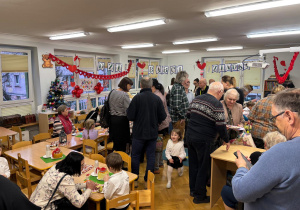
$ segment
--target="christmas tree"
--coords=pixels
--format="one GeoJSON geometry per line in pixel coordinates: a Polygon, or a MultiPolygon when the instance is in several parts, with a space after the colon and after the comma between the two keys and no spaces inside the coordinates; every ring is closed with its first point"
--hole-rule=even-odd
{"type": "Polygon", "coordinates": [[[55,81],[52,81],[51,84],[49,92],[47,99],[47,108],[52,108],[55,112],[60,105],[65,104],[64,99],[62,93],[62,88],[60,82],[58,78],[56,78],[55,81]]]}

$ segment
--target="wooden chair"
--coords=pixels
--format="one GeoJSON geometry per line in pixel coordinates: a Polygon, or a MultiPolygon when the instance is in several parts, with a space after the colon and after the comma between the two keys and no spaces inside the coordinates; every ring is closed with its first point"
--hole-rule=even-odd
{"type": "Polygon", "coordinates": [[[87,115],[88,114],[82,114],[77,116],[76,117],[76,123],[80,123],[80,121],[85,120],[85,119],[87,115]]]}
{"type": "Polygon", "coordinates": [[[1,136],[0,139],[2,147],[6,150],[10,150],[11,148],[12,143],[9,139],[9,136],[1,136]]]}
{"type": "MultiPolygon", "coordinates": [[[[151,210],[154,210],[154,181],[155,177],[153,173],[149,170],[148,172],[147,189],[145,190],[138,190],[139,194],[139,202],[140,207],[150,207],[151,210]]],[[[134,202],[132,202],[131,205],[132,207],[136,207],[134,206],[138,205],[134,202]]]]}
{"type": "Polygon", "coordinates": [[[20,127],[16,126],[12,126],[11,129],[11,130],[16,132],[19,133],[19,140],[21,143],[22,139],[22,132],[20,127]]]}
{"type": "Polygon", "coordinates": [[[74,124],[74,127],[78,129],[82,129],[84,127],[84,123],[82,122],[83,123],[74,124]]]}
{"type": "Polygon", "coordinates": [[[12,146],[12,150],[26,146],[31,145],[32,145],[32,141],[21,141],[23,142],[19,142],[13,145],[12,146]]]}
{"type": "Polygon", "coordinates": [[[94,140],[99,144],[100,143],[104,143],[104,148],[102,148],[102,149],[98,151],[98,153],[100,152],[104,152],[104,156],[106,157],[107,155],[107,141],[108,137],[106,134],[105,136],[101,136],[94,140]]]}
{"type": "Polygon", "coordinates": [[[52,128],[48,130],[48,132],[52,137],[53,133],[53,128],[52,128]]]}
{"type": "Polygon", "coordinates": [[[29,199],[31,195],[33,190],[35,189],[36,185],[32,185],[32,182],[35,182],[41,179],[42,178],[41,174],[38,174],[30,172],[29,168],[28,161],[22,158],[19,152],[18,155],[18,161],[19,169],[16,173],[17,183],[20,188],[21,188],[23,193],[24,193],[29,199]]]}
{"type": "Polygon", "coordinates": [[[35,135],[33,138],[33,142],[34,144],[38,142],[39,141],[41,141],[46,140],[51,138],[51,137],[50,133],[42,133],[35,135]]]}
{"type": "Polygon", "coordinates": [[[99,154],[91,154],[90,153],[89,158],[93,160],[97,160],[102,163],[106,164],[106,158],[99,154]]]}
{"type": "Polygon", "coordinates": [[[86,146],[88,146],[92,148],[92,152],[89,154],[98,154],[98,143],[94,140],[89,139],[85,139],[84,141],[83,139],[83,155],[88,157],[87,153],[86,152],[86,146]]]}
{"type": "Polygon", "coordinates": [[[128,167],[128,172],[131,172],[131,157],[127,154],[125,152],[119,151],[114,151],[114,153],[117,153],[121,155],[123,161],[127,163],[128,167]]]}
{"type": "MultiPolygon", "coordinates": [[[[125,205],[129,203],[135,202],[135,210],[139,210],[139,192],[137,191],[132,191],[130,194],[122,196],[109,200],[107,198],[106,203],[106,210],[108,210],[112,208],[115,208],[120,206],[125,205]]],[[[134,209],[130,206],[126,209],[128,210],[132,210],[134,209]]]]}
{"type": "Polygon", "coordinates": [[[107,150],[109,151],[113,151],[113,144],[114,146],[113,142],[109,142],[107,145],[107,150]]]}

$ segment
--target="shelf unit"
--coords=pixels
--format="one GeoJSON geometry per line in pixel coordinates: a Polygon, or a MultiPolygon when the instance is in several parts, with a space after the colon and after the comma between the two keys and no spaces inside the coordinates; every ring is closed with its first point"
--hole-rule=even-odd
{"type": "MultiPolygon", "coordinates": [[[[275,79],[267,79],[269,80],[265,80],[264,87],[264,97],[265,97],[269,94],[270,94],[274,86],[276,86],[278,83],[279,82],[275,79]]],[[[286,80],[286,82],[291,82],[291,80],[286,80]]]]}
{"type": "MultiPolygon", "coordinates": [[[[55,119],[57,117],[58,113],[56,112],[47,112],[43,113],[39,113],[39,132],[42,133],[48,133],[48,130],[52,128],[53,128],[53,122],[50,122],[50,119],[53,118],[55,119]]],[[[69,110],[69,115],[71,120],[73,121],[75,117],[75,111],[73,110],[69,110]]]]}

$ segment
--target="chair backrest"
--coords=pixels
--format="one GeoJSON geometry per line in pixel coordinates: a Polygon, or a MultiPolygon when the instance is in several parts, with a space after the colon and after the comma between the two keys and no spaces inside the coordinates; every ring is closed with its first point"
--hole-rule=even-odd
{"type": "Polygon", "coordinates": [[[0,146],[3,147],[3,144],[7,143],[7,149],[11,148],[10,147],[10,143],[9,138],[8,136],[1,136],[0,139],[0,146]]]}
{"type": "Polygon", "coordinates": [[[151,210],[154,210],[154,185],[155,175],[149,170],[148,169],[147,184],[147,189],[150,190],[151,190],[151,210]]]}
{"type": "Polygon", "coordinates": [[[120,206],[125,205],[134,201],[136,201],[136,205],[135,210],[139,210],[139,192],[137,191],[132,191],[130,194],[122,196],[109,200],[107,198],[106,203],[106,210],[108,210],[112,208],[115,208],[120,206]]]}
{"type": "Polygon", "coordinates": [[[16,126],[12,126],[11,129],[12,130],[19,133],[19,140],[21,143],[22,139],[22,132],[20,127],[16,126]]]}
{"type": "Polygon", "coordinates": [[[125,152],[119,151],[114,151],[114,153],[117,153],[121,155],[123,161],[127,163],[128,165],[128,172],[131,172],[131,157],[127,154],[125,152]]]}
{"type": "Polygon", "coordinates": [[[74,127],[78,129],[82,129],[84,127],[84,123],[82,122],[83,123],[74,124],[74,127]]]}
{"type": "Polygon", "coordinates": [[[12,150],[26,146],[31,145],[32,145],[32,141],[21,141],[23,142],[19,142],[13,145],[12,146],[12,150]]]}
{"type": "Polygon", "coordinates": [[[53,128],[52,128],[48,130],[48,132],[52,137],[53,133],[53,128]]]}
{"type": "Polygon", "coordinates": [[[89,139],[85,139],[84,141],[83,139],[83,153],[84,155],[88,154],[86,152],[86,146],[88,146],[92,148],[92,152],[90,153],[94,154],[98,154],[98,145],[96,141],[94,140],[89,139]]]}
{"type": "Polygon", "coordinates": [[[93,160],[98,160],[100,162],[105,164],[106,162],[106,158],[99,154],[91,154],[90,153],[89,158],[93,160]]]}
{"type": "Polygon", "coordinates": [[[88,114],[82,114],[77,116],[76,117],[77,123],[80,123],[80,121],[85,120],[85,119],[87,115],[88,114]]]}
{"type": "Polygon", "coordinates": [[[28,191],[28,198],[30,198],[32,191],[30,175],[28,161],[22,158],[19,152],[18,155],[18,159],[19,171],[16,172],[17,183],[20,188],[22,189],[27,187],[28,191]]]}
{"type": "Polygon", "coordinates": [[[35,135],[33,138],[33,143],[37,143],[39,141],[50,139],[51,137],[50,133],[42,133],[35,135]]]}

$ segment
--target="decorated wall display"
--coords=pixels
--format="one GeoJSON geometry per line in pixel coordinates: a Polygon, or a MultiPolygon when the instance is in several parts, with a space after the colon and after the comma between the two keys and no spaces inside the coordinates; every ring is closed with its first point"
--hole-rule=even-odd
{"type": "Polygon", "coordinates": [[[81,79],[78,79],[78,84],[80,88],[81,88],[85,91],[91,91],[93,90],[95,85],[94,80],[95,79],[89,78],[85,78],[81,79]]]}
{"type": "Polygon", "coordinates": [[[97,93],[98,94],[99,94],[104,90],[104,86],[103,88],[100,82],[98,82],[94,88],[94,89],[97,93]]]}
{"type": "Polygon", "coordinates": [[[212,65],[212,70],[211,68],[212,73],[228,72],[239,71],[250,70],[250,68],[248,67],[246,63],[232,63],[228,64],[224,64],[212,65]]]}
{"type": "Polygon", "coordinates": [[[72,95],[73,97],[76,96],[76,98],[80,98],[81,94],[83,93],[83,89],[81,89],[77,84],[74,88],[74,90],[72,90],[72,95]]]}
{"type": "Polygon", "coordinates": [[[98,69],[100,70],[104,70],[105,66],[105,63],[103,62],[98,62],[98,69]]]}

